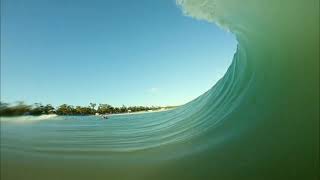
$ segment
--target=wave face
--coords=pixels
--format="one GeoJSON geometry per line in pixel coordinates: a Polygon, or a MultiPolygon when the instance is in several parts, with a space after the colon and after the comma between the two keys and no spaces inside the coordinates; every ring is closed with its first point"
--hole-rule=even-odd
{"type": "Polygon", "coordinates": [[[319,0],[270,0],[266,1],[246,0],[178,0],[177,3],[188,16],[218,24],[223,28],[235,34],[238,42],[238,47],[231,65],[222,79],[210,90],[191,102],[174,110],[164,112],[134,115],[114,116],[104,121],[95,116],[83,117],[50,117],[40,121],[27,119],[23,120],[11,119],[1,120],[1,180],[12,179],[139,179],[255,179],[317,179],[319,164],[319,0]]]}

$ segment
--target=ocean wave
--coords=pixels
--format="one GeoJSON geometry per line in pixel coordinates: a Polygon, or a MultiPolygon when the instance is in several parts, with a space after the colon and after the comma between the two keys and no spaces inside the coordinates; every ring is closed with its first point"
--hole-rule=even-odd
{"type": "Polygon", "coordinates": [[[102,120],[97,117],[57,117],[65,121],[47,121],[25,126],[15,126],[10,123],[2,124],[1,131],[1,152],[4,157],[1,161],[5,179],[56,179],[57,169],[60,169],[59,179],[121,179],[274,179],[316,179],[318,175],[319,159],[319,0],[271,0],[267,1],[245,0],[178,0],[177,3],[188,16],[218,24],[235,35],[238,42],[238,46],[231,65],[225,75],[207,92],[185,105],[170,111],[155,113],[111,117],[107,120],[102,120]],[[30,174],[25,174],[25,168],[29,168],[30,174]]]}

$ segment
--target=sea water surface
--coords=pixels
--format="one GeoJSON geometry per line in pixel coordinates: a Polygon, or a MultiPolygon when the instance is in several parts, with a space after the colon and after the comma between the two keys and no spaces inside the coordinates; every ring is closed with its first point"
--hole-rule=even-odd
{"type": "Polygon", "coordinates": [[[28,180],[45,179],[74,179],[78,180],[93,179],[207,179],[229,180],[240,179],[246,180],[279,179],[318,180],[319,172],[319,0],[202,0],[178,0],[177,3],[185,14],[199,20],[205,20],[219,25],[225,30],[234,34],[238,42],[238,47],[228,71],[212,89],[185,105],[171,111],[123,116],[114,116],[107,120],[94,116],[74,116],[1,118],[1,180],[24,179],[28,180]]]}

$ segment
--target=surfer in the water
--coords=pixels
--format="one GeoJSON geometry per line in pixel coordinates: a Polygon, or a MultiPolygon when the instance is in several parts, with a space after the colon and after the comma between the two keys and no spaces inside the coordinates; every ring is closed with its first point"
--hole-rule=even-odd
{"type": "Polygon", "coordinates": [[[100,116],[104,119],[108,119],[108,117],[109,116],[105,115],[100,116]]]}

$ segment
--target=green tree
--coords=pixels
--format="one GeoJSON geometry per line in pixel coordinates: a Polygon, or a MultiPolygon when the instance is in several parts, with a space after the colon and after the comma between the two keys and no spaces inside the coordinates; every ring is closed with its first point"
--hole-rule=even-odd
{"type": "Polygon", "coordinates": [[[57,114],[60,115],[72,115],[76,114],[76,112],[73,106],[65,104],[64,104],[60,106],[59,106],[56,111],[57,114]]]}
{"type": "Polygon", "coordinates": [[[108,104],[99,104],[98,108],[97,109],[97,113],[102,114],[108,114],[113,113],[114,108],[110,105],[108,104]]]}
{"type": "Polygon", "coordinates": [[[128,111],[127,107],[124,105],[120,108],[120,112],[123,113],[124,113],[128,111]]]}
{"type": "Polygon", "coordinates": [[[95,108],[96,107],[96,103],[90,103],[91,111],[92,109],[92,113],[93,115],[96,111],[95,108]]]}

